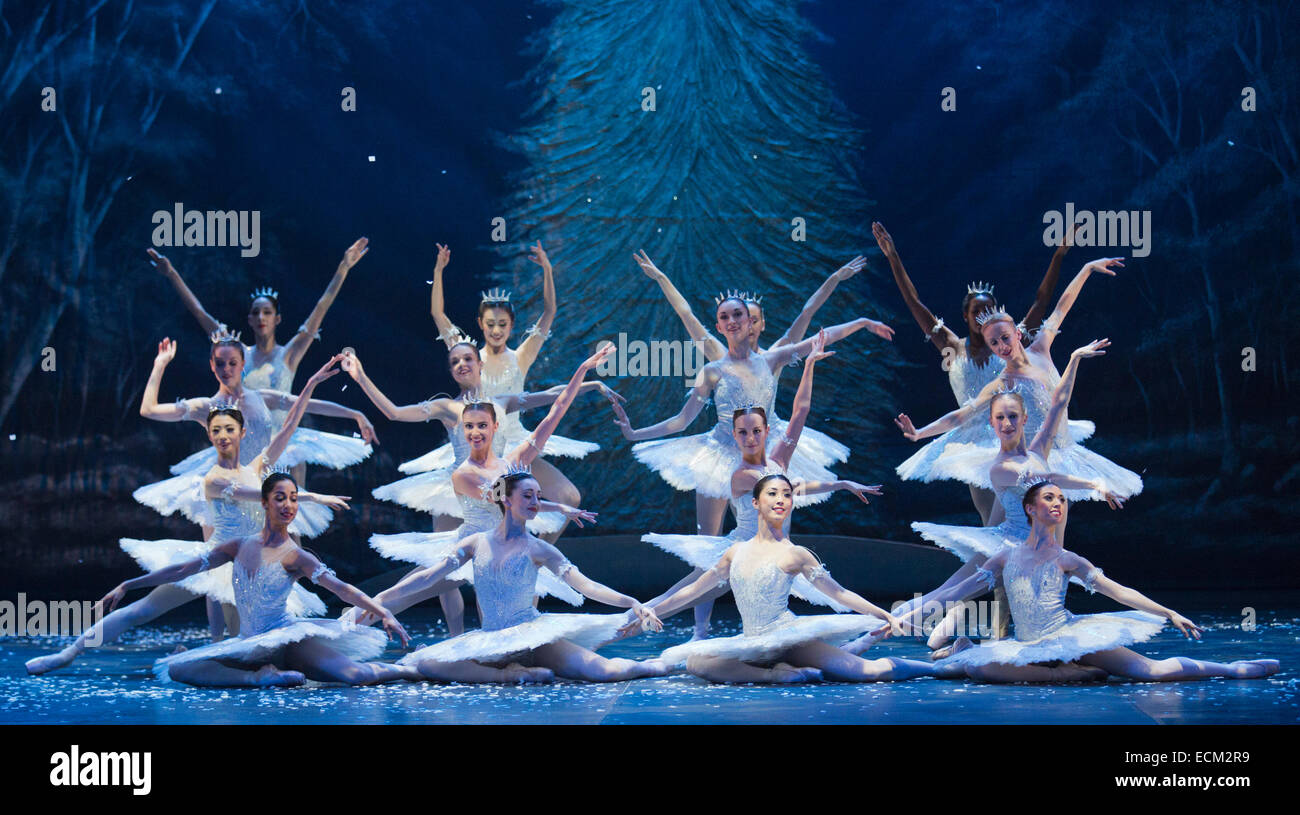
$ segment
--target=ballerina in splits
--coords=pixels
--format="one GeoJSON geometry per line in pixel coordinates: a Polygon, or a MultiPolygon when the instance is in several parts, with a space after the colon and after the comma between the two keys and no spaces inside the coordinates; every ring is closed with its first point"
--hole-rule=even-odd
{"type": "MultiPolygon", "coordinates": [[[[203,541],[122,539],[121,548],[149,571],[208,554],[220,543],[254,534],[263,524],[259,485],[265,472],[287,446],[316,384],[339,372],[331,368],[338,359],[332,359],[308,381],[302,397],[291,410],[286,422],[265,447],[251,456],[248,463],[242,465],[240,451],[249,442],[244,416],[233,403],[213,403],[206,421],[210,443],[217,452],[218,462],[202,477],[196,491],[205,505],[205,536],[203,541]]],[[[236,600],[230,568],[218,569],[160,586],[143,598],[104,617],[80,635],[75,642],[59,652],[30,660],[25,667],[33,676],[68,666],[88,648],[112,642],[128,629],[152,621],[168,611],[203,596],[220,611],[221,604],[234,604],[236,600]]],[[[325,607],[318,597],[301,587],[296,587],[288,599],[290,611],[295,614],[324,614],[325,607]]],[[[302,492],[297,499],[319,505],[330,517],[329,508],[347,509],[347,497],[302,492]]],[[[152,382],[176,353],[176,344],[165,338],[159,345],[152,382]]],[[[219,640],[225,626],[213,633],[213,640],[219,640]]]]}
{"type": "MultiPolygon", "coordinates": [[[[494,398],[504,395],[524,392],[527,375],[551,331],[557,310],[553,268],[539,241],[530,250],[529,259],[542,268],[544,305],[541,318],[525,332],[523,340],[515,350],[507,347],[515,325],[515,315],[508,291],[495,288],[483,294],[478,310],[477,324],[483,336],[481,395],[494,398]]],[[[431,294],[431,312],[441,338],[450,348],[468,335],[452,323],[445,313],[443,290],[443,271],[450,261],[450,249],[439,243],[431,294]]],[[[548,497],[560,503],[577,507],[581,501],[581,493],[561,471],[543,458],[538,458],[531,468],[548,497]]],[[[552,435],[541,455],[582,458],[600,448],[598,444],[552,435]]],[[[513,447],[527,438],[529,432],[523,425],[518,415],[501,416],[504,447],[513,447]]],[[[546,539],[553,543],[564,533],[562,528],[545,534],[546,539]]]]}
{"type": "MultiPolygon", "coordinates": [[[[928,339],[942,355],[952,391],[959,407],[975,397],[1002,372],[1005,362],[989,348],[976,320],[983,312],[997,307],[993,284],[981,282],[969,284],[961,305],[962,318],[968,332],[967,337],[961,338],[921,302],[916,289],[905,269],[892,238],[881,223],[873,221],[872,230],[878,246],[890,265],[894,280],[910,312],[928,339]]],[[[1038,330],[1056,288],[1062,263],[1071,246],[1071,232],[1053,254],[1047,270],[1035,293],[1034,301],[1020,326],[1030,335],[1038,330]]],[[[971,484],[971,496],[983,524],[987,525],[995,502],[993,491],[971,484]]]]}
{"type": "MultiPolygon", "coordinates": [[[[247,321],[254,338],[253,343],[242,346],[246,362],[242,370],[242,387],[260,392],[268,403],[273,431],[283,424],[290,406],[279,396],[290,394],[297,369],[313,341],[319,338],[319,330],[351,268],[368,252],[368,239],[363,237],[347,249],[329,284],[307,319],[287,344],[278,344],[276,331],[282,320],[278,292],[268,287],[259,288],[251,294],[247,321]]],[[[303,450],[304,459],[293,462],[296,477],[301,484],[306,461],[338,469],[358,462],[369,455],[368,443],[377,443],[373,428],[361,413],[322,401],[311,413],[355,419],[358,423],[363,440],[300,427],[293,446],[303,450]]],[[[186,307],[208,336],[225,335],[237,340],[238,334],[232,334],[206,310],[168,259],[152,249],[147,249],[150,261],[172,284],[186,307]]],[[[212,465],[209,460],[195,461],[193,456],[172,467],[172,473],[205,470],[212,465]]]]}
{"type": "MultiPolygon", "coordinates": [[[[659,286],[667,301],[681,320],[692,340],[710,362],[720,360],[727,354],[727,347],[713,336],[694,314],[689,305],[665,273],[658,269],[642,249],[632,257],[645,274],[659,286]]],[[[858,255],[828,277],[806,302],[794,322],[769,348],[776,348],[803,340],[813,318],[839,284],[850,279],[865,267],[866,258],[858,255]]],[[[815,429],[805,428],[803,432],[803,451],[819,464],[826,467],[847,460],[849,450],[846,445],[815,429]]],[[[766,326],[762,297],[748,292],[741,294],[751,315],[750,349],[756,353],[763,353],[759,341],[766,326]]],[[[786,422],[774,414],[770,422],[779,432],[786,422]]],[[[782,366],[773,373],[777,384],[788,366],[782,366]]]]}
{"type": "Polygon", "coordinates": [[[424,584],[441,582],[463,568],[471,567],[483,627],[421,649],[405,656],[400,663],[415,666],[426,679],[443,682],[544,682],[559,677],[588,682],[612,682],[666,674],[667,668],[657,660],[608,659],[591,650],[614,637],[628,619],[628,614],[539,613],[532,603],[541,570],[553,573],[584,596],[612,606],[631,609],[637,624],[661,630],[661,622],[635,599],[587,578],[555,547],[528,532],[527,524],[543,506],[540,484],[516,462],[491,483],[490,493],[499,514],[494,526],[464,537],[438,560],[375,598],[389,610],[409,592],[420,592],[424,584]]]}
{"type": "Polygon", "coordinates": [[[776,473],[762,477],[754,487],[751,500],[761,520],[754,538],[732,544],[715,564],[692,583],[647,609],[657,616],[668,616],[728,582],[743,620],[743,634],[731,637],[693,641],[664,650],[659,659],[672,669],[684,666],[692,674],[716,683],[795,683],[825,678],[837,681],[899,680],[941,674],[931,663],[888,657],[868,661],[836,647],[870,629],[901,633],[898,619],[838,584],[809,550],[791,543],[782,530],[793,505],[794,489],[788,477],[776,473]],[[787,607],[792,584],[798,576],[857,614],[795,616],[787,607]],[[882,630],[873,617],[887,622],[882,630]]]}
{"type": "MultiPolygon", "coordinates": [[[[764,476],[784,472],[801,438],[810,409],[815,362],[835,354],[824,350],[825,334],[824,330],[815,337],[811,352],[804,363],[804,369],[785,431],[773,444],[774,452],[768,457],[769,429],[763,407],[758,405],[738,408],[733,415],[733,436],[742,453],[742,463],[732,475],[730,504],[737,526],[725,536],[666,534],[647,533],[641,539],[684,560],[695,568],[692,572],[651,602],[658,602],[694,581],[717,561],[731,545],[755,537],[759,525],[757,512],[749,498],[756,483],[764,476]]],[[[844,480],[801,483],[795,488],[795,506],[805,506],[825,500],[834,490],[844,490],[854,493],[865,503],[869,503],[866,494],[881,495],[881,485],[868,486],[844,480]]],[[[792,583],[792,593],[804,600],[828,606],[841,612],[850,610],[823,594],[799,574],[792,583]]],[[[728,589],[720,586],[696,603],[696,607],[709,605],[728,589]]],[[[787,514],[782,532],[788,537],[790,519],[787,514]]]]}
{"type": "MultiPolygon", "coordinates": [[[[431,566],[438,564],[468,536],[496,526],[501,510],[486,496],[487,487],[512,464],[525,466],[534,460],[578,393],[594,383],[584,383],[585,375],[615,348],[609,343],[579,366],[568,384],[556,395],[547,397],[552,403],[550,411],[529,437],[500,459],[493,449],[498,428],[498,406],[489,401],[460,403],[443,399],[444,404],[428,407],[434,416],[439,411],[455,411],[469,452],[466,458],[452,473],[453,486],[465,519],[458,528],[441,532],[414,532],[373,535],[370,546],[387,558],[414,563],[419,567],[393,587],[377,595],[378,600],[396,613],[428,598],[454,592],[473,578],[472,570],[464,569],[453,575],[430,579],[431,566]]],[[[582,597],[548,570],[541,571],[534,588],[578,606],[582,597]]],[[[549,528],[558,528],[556,520],[595,521],[595,514],[568,505],[543,501],[542,506],[552,517],[549,528]]],[[[371,383],[357,359],[349,353],[341,364],[374,398],[385,399],[371,383]]],[[[395,416],[423,414],[424,405],[395,408],[389,403],[383,412],[395,416]]],[[[453,635],[463,631],[463,620],[459,620],[453,635]]]]}
{"type": "Polygon", "coordinates": [[[297,511],[298,494],[294,480],[286,473],[272,473],[261,483],[260,494],[266,523],[259,533],[222,542],[207,553],[121,583],[99,602],[111,611],[131,589],[168,585],[229,564],[232,569],[235,599],[243,625],[238,637],[157,660],[153,671],[161,679],[208,687],[252,687],[301,684],[306,680],[362,685],[419,679],[418,673],[403,666],[365,661],[381,654],[388,638],[374,629],[351,626],[336,620],[312,620],[293,617],[286,600],[299,579],[306,578],[348,602],[377,614],[385,630],[405,646],[410,639],[396,618],[355,587],[339,579],[334,572],[293,541],[287,529],[297,511]]]}
{"type": "MultiPolygon", "coordinates": [[[[923,607],[931,614],[936,596],[965,580],[990,557],[1023,540],[1029,532],[1028,522],[1020,508],[1028,479],[1050,478],[1079,497],[1104,499],[1113,510],[1122,507],[1124,499],[1108,489],[1102,479],[1087,480],[1051,471],[1048,462],[1071,398],[1081,360],[1104,355],[1109,339],[1100,339],[1075,350],[1060,381],[1054,390],[1043,421],[1029,444],[1025,444],[1025,398],[1017,391],[998,391],[989,403],[988,419],[1000,443],[999,452],[990,463],[989,478],[995,497],[995,504],[987,526],[973,527],[914,522],[911,527],[920,535],[956,555],[965,564],[938,588],[893,610],[900,616],[915,607],[923,607]]],[[[943,624],[951,626],[965,611],[959,606],[952,609],[943,624]]],[[[871,646],[870,640],[865,639],[845,647],[850,651],[871,646]]],[[[1004,597],[999,589],[995,594],[999,609],[1005,609],[1004,597]]]]}
{"type": "MultiPolygon", "coordinates": [[[[976,318],[987,345],[1006,363],[1003,372],[962,407],[917,430],[906,413],[895,420],[907,439],[914,441],[940,435],[897,468],[901,477],[928,481],[943,478],[959,480],[990,489],[989,466],[1001,446],[986,418],[990,403],[998,392],[1018,388],[1025,400],[1024,433],[1033,436],[1041,427],[1050,402],[1050,394],[1061,378],[1051,358],[1051,345],[1064,319],[1091,273],[1115,275],[1113,268],[1123,266],[1121,258],[1103,258],[1087,263],[1061,295],[1056,307],[1028,348],[1022,342],[1023,333],[1003,308],[988,310],[976,318]]],[[[1062,418],[1048,463],[1052,471],[1089,481],[1100,480],[1107,490],[1125,499],[1142,491],[1140,476],[1083,447],[1067,416],[1062,418]]]]}
{"type": "MultiPolygon", "coordinates": [[[[1150,639],[1169,621],[1188,638],[1201,639],[1202,629],[1180,614],[1111,579],[1086,558],[1064,549],[1061,542],[1066,523],[1068,502],[1062,488],[1049,480],[1032,482],[1022,498],[1022,510],[1031,525],[1028,538],[989,559],[982,569],[938,598],[944,602],[973,599],[1003,584],[1014,622],[1015,638],[974,645],[964,638],[958,640],[958,651],[935,665],[944,671],[958,667],[976,680],[988,682],[1055,682],[1100,679],[1113,675],[1144,681],[1171,681],[1217,677],[1247,679],[1267,677],[1280,670],[1277,659],[1257,659],[1220,663],[1182,657],[1154,660],[1126,647],[1150,639]],[[1091,592],[1098,592],[1137,611],[1074,615],[1063,606],[1069,577],[1079,580],[1091,592]]],[[[949,632],[935,630],[936,637],[949,632]]]]}
{"type": "MultiPolygon", "coordinates": [[[[731,477],[742,461],[740,451],[732,433],[732,417],[736,408],[758,404],[771,416],[776,394],[773,372],[793,359],[806,357],[812,349],[812,338],[755,354],[748,343],[753,321],[744,300],[735,292],[718,296],[717,328],[728,340],[728,356],[705,365],[698,374],[695,385],[677,415],[643,429],[633,429],[625,414],[615,420],[625,438],[640,443],[633,446],[633,454],[678,490],[695,490],[699,534],[720,535],[731,487],[731,477]],[[717,412],[717,422],[709,433],[670,439],[659,438],[685,429],[699,415],[712,396],[717,412]]],[[[836,481],[836,476],[796,448],[787,467],[792,477],[805,482],[836,481]]],[[[865,328],[885,339],[892,338],[892,330],[875,320],[862,318],[826,329],[824,342],[828,345],[865,328]]],[[[696,635],[707,635],[707,615],[696,607],[696,635]]]]}

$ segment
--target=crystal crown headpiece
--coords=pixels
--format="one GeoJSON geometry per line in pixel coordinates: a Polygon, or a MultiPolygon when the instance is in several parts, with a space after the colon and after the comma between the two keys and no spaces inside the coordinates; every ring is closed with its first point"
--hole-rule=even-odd
{"type": "Polygon", "coordinates": [[[992,295],[994,290],[994,284],[981,282],[972,282],[968,284],[968,294],[985,294],[992,295]]]}
{"type": "Polygon", "coordinates": [[[1011,317],[1004,307],[1000,306],[999,307],[988,309],[977,316],[976,321],[981,328],[991,322],[998,320],[1009,320],[1015,323],[1014,319],[1011,317]]]}
{"type": "Polygon", "coordinates": [[[501,288],[494,288],[482,293],[482,303],[510,303],[511,292],[501,288]]]}
{"type": "Polygon", "coordinates": [[[277,301],[278,303],[279,292],[269,287],[261,287],[253,291],[250,296],[250,300],[255,300],[261,297],[267,297],[277,301]]]}

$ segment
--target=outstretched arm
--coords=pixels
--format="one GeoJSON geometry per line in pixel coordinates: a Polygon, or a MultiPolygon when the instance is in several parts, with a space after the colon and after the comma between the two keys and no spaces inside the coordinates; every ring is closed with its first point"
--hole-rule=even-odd
{"type": "Polygon", "coordinates": [[[796,392],[791,412],[783,438],[772,457],[773,461],[783,469],[787,468],[794,452],[810,411],[814,368],[817,361],[835,354],[824,350],[826,331],[822,329],[814,339],[811,351],[805,363],[799,386],[796,392]]]}
{"type": "Polygon", "coordinates": [[[872,230],[879,247],[889,263],[895,281],[910,312],[927,337],[940,350],[950,347],[956,348],[960,342],[957,336],[949,329],[920,301],[916,288],[904,268],[891,236],[879,222],[873,222],[872,230]]]}
{"type": "Polygon", "coordinates": [[[799,315],[783,335],[769,347],[774,347],[802,341],[815,314],[825,303],[838,284],[852,277],[865,266],[866,260],[864,256],[857,256],[831,275],[824,282],[805,303],[799,315]]]}
{"type": "Polygon", "coordinates": [[[135,589],[152,587],[178,581],[195,574],[215,568],[233,560],[238,550],[239,539],[232,539],[217,546],[206,555],[170,565],[122,582],[96,604],[106,613],[113,610],[128,592],[135,589]]]}
{"type": "Polygon", "coordinates": [[[333,356],[310,378],[290,409],[283,425],[272,438],[266,449],[262,453],[267,463],[274,463],[284,451],[307,409],[311,393],[319,383],[336,375],[341,371],[334,366],[343,359],[343,354],[333,356]]]}
{"type": "Polygon", "coordinates": [[[726,353],[726,347],[713,336],[696,317],[685,299],[670,281],[666,274],[659,270],[644,251],[640,250],[639,254],[634,254],[634,259],[646,275],[657,283],[669,304],[678,315],[692,340],[699,345],[708,360],[715,361],[722,358],[726,353]]]}
{"type": "Polygon", "coordinates": [[[687,585],[649,607],[660,618],[667,617],[692,604],[728,579],[733,549],[728,549],[714,566],[704,572],[693,582],[687,585]]]}
{"type": "Polygon", "coordinates": [[[190,419],[202,421],[198,416],[198,410],[206,400],[194,399],[161,405],[158,400],[162,377],[168,364],[176,356],[177,344],[165,337],[158,345],[158,352],[143,394],[140,410],[140,416],[157,421],[175,422],[190,419]]]}
{"type": "MultiPolygon", "coordinates": [[[[865,328],[884,339],[892,341],[894,330],[883,323],[864,317],[824,329],[824,345],[827,346],[865,328]]],[[[781,365],[787,364],[795,357],[804,358],[812,351],[813,337],[799,342],[775,348],[769,348],[763,355],[773,369],[781,365]]]]}
{"type": "Polygon", "coordinates": [[[208,313],[166,257],[161,255],[152,248],[146,250],[150,259],[150,263],[167,277],[179,295],[183,303],[199,323],[205,334],[210,334],[222,327],[220,323],[208,313]]]}
{"type": "Polygon", "coordinates": [[[570,381],[541,422],[535,428],[529,438],[509,453],[506,458],[520,464],[529,464],[538,456],[576,396],[586,374],[616,349],[612,343],[607,343],[577,368],[570,381]]]}
{"type": "MultiPolygon", "coordinates": [[[[373,598],[375,602],[386,609],[393,607],[405,607],[407,599],[418,594],[441,581],[469,560],[473,553],[473,542],[475,538],[481,539],[483,533],[479,533],[463,540],[457,550],[433,565],[411,572],[396,584],[380,593],[373,598]]],[[[368,618],[364,616],[358,616],[357,620],[358,624],[367,624],[368,618]]]]}
{"type": "Polygon", "coordinates": [[[338,578],[334,571],[325,566],[318,558],[304,550],[299,550],[288,570],[300,577],[308,579],[337,596],[347,604],[357,607],[379,619],[391,638],[400,642],[404,649],[409,642],[409,635],[389,610],[352,585],[338,578]]]}
{"type": "Polygon", "coordinates": [[[543,273],[543,286],[544,306],[542,316],[516,351],[517,362],[522,376],[526,377],[527,372],[537,357],[543,344],[550,332],[557,310],[557,305],[552,266],[546,253],[539,242],[531,249],[530,260],[542,267],[543,273]]]}
{"type": "Polygon", "coordinates": [[[830,574],[811,552],[803,547],[795,547],[800,573],[816,588],[832,599],[860,614],[877,617],[888,622],[892,633],[901,635],[902,631],[899,627],[899,621],[893,615],[871,603],[859,595],[842,587],[830,574]]]}
{"type": "MultiPolygon", "coordinates": [[[[362,412],[328,400],[316,399],[307,399],[306,412],[311,414],[351,419],[357,423],[362,437],[367,443],[378,444],[377,437],[373,426],[362,412]]],[[[289,410],[302,398],[302,394],[295,395],[268,389],[258,390],[258,392],[270,408],[289,410]]]]}
{"type": "Polygon", "coordinates": [[[633,442],[657,438],[684,430],[701,413],[716,382],[717,376],[708,365],[697,374],[696,383],[683,406],[676,415],[653,425],[640,429],[633,429],[626,413],[621,405],[615,400],[609,400],[616,416],[615,423],[620,429],[625,438],[633,442]]]}
{"type": "Polygon", "coordinates": [[[306,321],[287,345],[285,353],[285,363],[291,370],[295,370],[311,344],[317,336],[326,314],[336,298],[349,271],[368,251],[368,238],[362,237],[348,248],[327,288],[313,309],[306,321]]]}
{"type": "Polygon", "coordinates": [[[1023,324],[1028,331],[1036,331],[1041,324],[1044,316],[1047,312],[1048,304],[1057,286],[1062,263],[1071,246],[1074,233],[1080,228],[1077,224],[1064,238],[1061,245],[1054,252],[1047,271],[1036,292],[1035,300],[1024,319],[1023,324]]]}
{"type": "Polygon", "coordinates": [[[1084,265],[1062,294],[1055,309],[1046,321],[1034,344],[1044,349],[1048,348],[1055,334],[1060,328],[1063,320],[1069,312],[1086,282],[1094,272],[1115,276],[1113,269],[1124,265],[1122,258],[1100,258],[1084,265]]]}
{"type": "Polygon", "coordinates": [[[1109,339],[1100,339],[1076,349],[1072,354],[1066,369],[1052,393],[1050,403],[1042,424],[1031,441],[1028,449],[1039,454],[1046,460],[1053,446],[1053,442],[1067,413],[1080,361],[1085,358],[1104,355],[1104,349],[1110,345],[1109,339]]]}
{"type": "Polygon", "coordinates": [[[963,424],[987,409],[997,391],[1004,383],[999,377],[989,384],[976,396],[962,406],[947,413],[938,419],[919,429],[915,428],[907,414],[900,414],[894,421],[908,440],[915,441],[942,434],[963,424]]]}
{"type": "Polygon", "coordinates": [[[454,423],[459,418],[449,407],[449,399],[435,399],[421,403],[397,407],[370,379],[354,353],[341,355],[340,364],[344,371],[352,377],[386,418],[392,421],[415,422],[422,422],[435,419],[454,423]]]}
{"type": "Polygon", "coordinates": [[[534,562],[549,569],[569,585],[586,597],[614,607],[631,609],[643,626],[657,631],[662,629],[662,624],[653,612],[632,597],[614,590],[585,576],[565,558],[555,546],[535,538],[532,542],[534,562]]]}
{"type": "Polygon", "coordinates": [[[1136,590],[1121,584],[1108,577],[1085,558],[1070,552],[1064,552],[1059,563],[1065,572],[1080,579],[1086,589],[1100,593],[1126,606],[1155,615],[1165,617],[1186,636],[1199,639],[1203,629],[1178,613],[1157,603],[1136,590]]]}
{"type": "Polygon", "coordinates": [[[438,251],[431,292],[431,313],[439,332],[439,336],[445,343],[449,349],[457,342],[457,328],[446,315],[443,288],[443,271],[450,261],[450,248],[441,244],[436,244],[438,251]]]}

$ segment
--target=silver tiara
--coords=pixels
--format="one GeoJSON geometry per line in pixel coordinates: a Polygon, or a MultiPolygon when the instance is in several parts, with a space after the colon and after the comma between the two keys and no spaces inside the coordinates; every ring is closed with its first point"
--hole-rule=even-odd
{"type": "Polygon", "coordinates": [[[458,328],[453,326],[446,332],[437,336],[437,340],[441,341],[454,340],[453,344],[469,344],[474,347],[478,348],[478,342],[458,328]]]}
{"type": "Polygon", "coordinates": [[[505,472],[500,478],[517,475],[532,475],[531,468],[529,465],[520,465],[510,461],[505,472]]]}
{"type": "Polygon", "coordinates": [[[224,400],[210,400],[208,410],[209,415],[224,410],[240,410],[238,403],[224,400]]]}
{"type": "Polygon", "coordinates": [[[511,293],[507,290],[499,288],[494,288],[485,292],[481,292],[482,298],[481,303],[510,303],[511,293]]]}
{"type": "Polygon", "coordinates": [[[752,294],[748,292],[743,293],[743,297],[746,303],[751,303],[757,305],[761,305],[763,298],[761,295],[752,294]]]}
{"type": "Polygon", "coordinates": [[[1041,475],[1032,475],[1025,473],[1018,479],[1026,491],[1040,485],[1048,483],[1053,483],[1051,478],[1041,475]]]}
{"type": "Polygon", "coordinates": [[[261,287],[253,291],[250,296],[250,300],[255,300],[261,297],[267,297],[272,299],[278,301],[279,292],[269,287],[261,287]]]}
{"type": "Polygon", "coordinates": [[[715,304],[719,305],[726,300],[733,299],[738,299],[744,302],[748,302],[750,298],[749,293],[736,290],[729,289],[723,292],[719,292],[715,297],[715,304]]]}
{"type": "Polygon", "coordinates": [[[994,285],[990,283],[982,282],[972,282],[968,284],[968,294],[985,294],[992,295],[994,290],[994,285]]]}
{"type": "Polygon", "coordinates": [[[992,394],[995,398],[999,396],[1013,394],[1022,395],[1022,390],[1020,384],[1016,383],[1009,387],[1001,387],[992,394]]]}
{"type": "Polygon", "coordinates": [[[219,328],[215,330],[209,335],[212,343],[215,344],[226,341],[230,341],[241,342],[240,332],[230,332],[228,328],[225,324],[219,324],[219,328]]]}
{"type": "Polygon", "coordinates": [[[292,477],[291,467],[278,464],[271,464],[264,468],[263,482],[273,475],[288,475],[292,477]]]}
{"type": "Polygon", "coordinates": [[[999,306],[995,308],[988,309],[977,316],[976,321],[981,328],[991,322],[998,320],[1009,320],[1015,323],[1004,307],[999,306]]]}

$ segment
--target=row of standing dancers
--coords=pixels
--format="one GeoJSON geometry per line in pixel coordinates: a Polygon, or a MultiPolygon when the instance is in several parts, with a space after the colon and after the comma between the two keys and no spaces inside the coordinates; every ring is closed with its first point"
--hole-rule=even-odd
{"type": "Polygon", "coordinates": [[[348,249],[324,295],[288,345],[278,344],[279,293],[261,288],[250,297],[248,346],[210,315],[167,259],[149,249],[150,258],[213,340],[208,361],[219,386],[216,395],[164,402],[159,395],[178,344],[162,340],[142,400],[141,415],[160,421],[198,421],[210,446],[172,467],[173,477],[137,489],[135,498],[165,514],[180,512],[202,528],[201,539],[120,542],[148,573],[117,585],[102,601],[106,615],[63,650],[28,661],[28,673],[45,674],[184,603],[205,599],[212,644],[160,658],[153,668],[160,679],[202,686],[296,685],[307,680],[363,684],[397,681],[483,682],[614,681],[686,671],[714,682],[866,681],[966,677],[987,681],[1087,681],[1114,675],[1144,680],[1267,676],[1279,670],[1275,659],[1218,663],[1182,657],[1153,660],[1130,648],[1171,624],[1189,638],[1202,636],[1192,621],[1106,576],[1086,558],[1062,547],[1070,501],[1103,500],[1116,509],[1143,487],[1138,475],[1084,447],[1094,427],[1067,416],[1081,361],[1106,354],[1107,339],[1075,349],[1063,374],[1052,360],[1052,342],[1089,278],[1115,275],[1122,259],[1104,258],[1086,263],[1047,312],[1070,241],[1058,248],[1026,318],[1018,321],[996,302],[991,284],[970,284],[961,308],[968,335],[963,339],[923,305],[884,226],[872,231],[912,315],[943,356],[958,407],[919,429],[905,413],[895,421],[908,440],[933,439],[897,468],[905,480],[953,479],[968,483],[981,526],[912,524],[918,534],[955,554],[963,563],[943,585],[887,611],[839,584],[812,552],[788,539],[791,512],[845,491],[865,502],[882,488],[840,479],[827,468],[848,458],[849,447],[807,426],[818,363],[834,355],[829,346],[863,330],[892,342],[893,329],[864,317],[805,336],[819,308],[867,263],[860,255],[826,278],[785,333],[765,349],[759,345],[766,326],[761,298],[730,290],[714,298],[714,336],[644,251],[633,255],[709,358],[677,414],[656,423],[634,428],[619,392],[586,377],[614,348],[608,344],[581,363],[566,384],[530,392],[524,382],[558,314],[554,273],[540,242],[530,252],[542,272],[544,312],[512,349],[515,315],[508,291],[485,292],[477,313],[482,345],[447,318],[442,291],[451,250],[439,244],[430,305],[459,393],[398,406],[376,385],[351,347],[334,356],[293,396],[294,375],[350,270],[369,250],[364,237],[348,249]],[[594,522],[577,488],[547,457],[583,457],[599,446],[554,433],[576,399],[593,390],[607,400],[635,457],[675,488],[696,494],[696,534],[650,533],[643,538],[693,567],[679,582],[645,603],[586,577],[555,545],[568,523],[594,522]],[[311,396],[319,383],[342,373],[350,377],[389,421],[442,422],[449,442],[400,467],[408,477],[376,489],[373,495],[433,514],[433,529],[371,536],[374,550],[413,568],[394,585],[371,597],[336,576],[300,540],[320,534],[351,498],[307,491],[302,465],[348,467],[369,455],[376,432],[362,412],[311,396]],[[695,613],[694,637],[646,661],[604,657],[600,646],[662,626],[662,619],[689,608],[695,613]],[[410,639],[395,615],[437,596],[451,636],[389,662],[379,661],[391,637],[407,649],[410,639]],[[962,634],[961,602],[990,593],[1011,612],[1013,635],[996,632],[978,645],[962,634]],[[1131,611],[1074,616],[1063,605],[1070,580],[1130,607],[1131,611]],[[712,600],[729,589],[742,617],[741,635],[708,637],[712,600]],[[889,636],[923,636],[934,653],[929,661],[868,654],[889,636]],[[587,597],[626,613],[540,613],[536,601],[546,594],[577,606],[587,597]],[[777,378],[799,362],[803,371],[787,420],[775,414],[777,378]],[[306,412],[356,421],[353,437],[299,427],[306,412]],[[472,582],[481,628],[465,632],[462,587],[472,582]],[[304,578],[350,606],[339,619],[322,619],[326,607],[304,578]],[[712,402],[717,423],[705,434],[680,435],[712,402]],[[788,608],[791,594],[838,613],[795,616],[788,608]],[[550,406],[531,432],[519,420],[520,411],[550,406]],[[147,588],[148,595],[118,609],[128,591],[147,588]],[[729,505],[736,527],[721,534],[729,505]]]}

